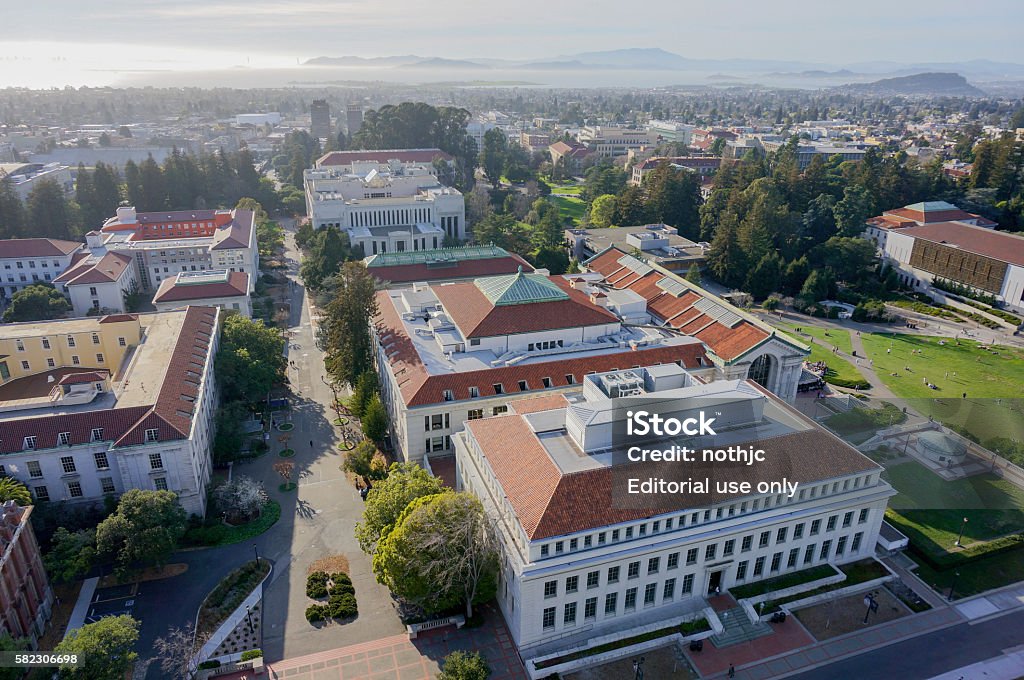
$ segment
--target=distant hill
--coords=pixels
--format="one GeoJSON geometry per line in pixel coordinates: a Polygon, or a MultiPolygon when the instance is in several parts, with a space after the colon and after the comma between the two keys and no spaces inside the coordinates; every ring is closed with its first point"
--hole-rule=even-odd
{"type": "Polygon", "coordinates": [[[926,95],[976,97],[986,96],[984,92],[971,84],[961,75],[956,73],[921,73],[912,75],[884,79],[868,83],[843,85],[840,89],[849,90],[879,95],[926,95]]]}
{"type": "Polygon", "coordinates": [[[434,57],[411,63],[399,64],[396,68],[408,68],[412,69],[427,68],[435,68],[478,69],[490,69],[491,66],[467,60],[458,60],[434,57]]]}
{"type": "Polygon", "coordinates": [[[349,67],[356,66],[395,66],[410,63],[415,63],[425,58],[414,55],[398,56],[378,57],[367,58],[356,56],[329,57],[323,56],[312,58],[305,61],[303,65],[328,66],[345,66],[349,67]]]}

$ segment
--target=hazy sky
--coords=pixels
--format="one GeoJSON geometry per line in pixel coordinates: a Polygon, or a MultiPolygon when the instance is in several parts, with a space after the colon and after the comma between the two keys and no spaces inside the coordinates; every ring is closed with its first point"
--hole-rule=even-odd
{"type": "Polygon", "coordinates": [[[660,47],[688,57],[786,59],[835,64],[879,60],[908,62],[986,59],[1024,62],[1024,0],[861,0],[843,3],[836,0],[652,0],[630,3],[587,0],[520,0],[500,3],[486,0],[59,0],[0,0],[0,20],[5,38],[0,38],[0,76],[13,70],[70,71],[80,67],[163,68],[172,63],[184,67],[248,65],[294,65],[297,58],[349,55],[376,56],[412,53],[425,56],[459,57],[542,58],[581,51],[634,47],[660,47]]]}

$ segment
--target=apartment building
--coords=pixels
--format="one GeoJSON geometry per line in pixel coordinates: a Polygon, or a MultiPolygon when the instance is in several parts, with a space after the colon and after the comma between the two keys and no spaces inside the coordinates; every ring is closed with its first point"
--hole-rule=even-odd
{"type": "Polygon", "coordinates": [[[177,311],[140,315],[124,314],[45,322],[0,325],[0,475],[10,476],[26,484],[37,501],[95,502],[132,488],[174,490],[186,512],[203,515],[206,508],[206,488],[211,472],[210,444],[217,399],[214,377],[214,360],[219,339],[220,315],[215,307],[190,307],[177,311]]]}
{"type": "Polygon", "coordinates": [[[180,272],[172,278],[164,279],[152,300],[154,307],[160,312],[192,306],[200,306],[215,307],[240,314],[248,318],[252,316],[251,300],[249,294],[248,274],[244,272],[232,272],[225,269],[200,272],[180,272]]]}
{"type": "MultiPolygon", "coordinates": [[[[432,164],[418,161],[410,162],[385,157],[392,152],[336,152],[321,159],[316,168],[304,172],[307,212],[314,227],[336,226],[346,231],[353,247],[362,247],[364,255],[438,249],[454,240],[466,239],[465,203],[461,192],[441,183],[432,164]],[[368,153],[374,157],[360,159],[340,154],[368,153]]],[[[431,149],[414,157],[427,156],[431,149]]]]}
{"type": "Polygon", "coordinates": [[[84,248],[81,242],[44,238],[0,239],[0,298],[10,298],[19,290],[33,283],[50,283],[70,266],[73,259],[82,256],[84,248]]]}
{"type": "Polygon", "coordinates": [[[641,130],[608,126],[583,126],[578,135],[578,140],[592,152],[604,157],[625,156],[629,150],[639,150],[645,147],[657,144],[658,136],[656,132],[648,130],[641,130]]]}
{"type": "Polygon", "coordinates": [[[56,287],[70,299],[75,316],[101,313],[108,314],[126,312],[126,296],[138,289],[139,285],[133,258],[127,254],[102,250],[95,253],[87,251],[76,254],[70,266],[53,281],[56,287]]]}
{"type": "Polygon", "coordinates": [[[841,564],[872,556],[888,499],[896,493],[880,476],[881,467],[751,381],[735,380],[704,384],[676,365],[586,375],[580,395],[515,402],[507,414],[467,422],[465,430],[454,435],[457,487],[477,494],[495,523],[501,551],[497,601],[520,652],[528,657],[578,645],[596,636],[698,612],[707,606],[707,595],[823,564],[841,564]],[[674,473],[673,462],[639,468],[625,460],[624,450],[630,441],[610,434],[623,429],[627,411],[635,403],[666,417],[687,417],[712,404],[722,427],[715,437],[660,438],[656,448],[677,444],[697,449],[752,445],[765,451],[766,464],[733,467],[694,461],[674,473]],[[661,473],[671,478],[750,482],[752,492],[695,492],[658,496],[627,496],[629,476],[661,473]],[[780,491],[782,479],[797,484],[796,490],[780,491]]]}
{"type": "Polygon", "coordinates": [[[749,379],[763,386],[784,400],[792,402],[796,397],[804,361],[811,351],[807,346],[696,285],[653,260],[643,261],[612,245],[583,264],[595,276],[598,284],[614,290],[634,292],[644,300],[652,323],[693,337],[704,343],[708,351],[707,357],[715,368],[714,379],[723,380],[749,379]]]}
{"type": "Polygon", "coordinates": [[[514,274],[377,292],[378,314],[371,322],[382,398],[391,418],[391,441],[401,459],[418,462],[427,454],[452,454],[451,435],[460,430],[464,422],[507,412],[510,403],[527,397],[580,390],[585,374],[642,365],[676,362],[708,378],[713,370],[700,340],[643,326],[649,321],[642,297],[632,292],[599,289],[587,282],[587,275],[554,276],[520,271],[514,274]]]}
{"type": "Polygon", "coordinates": [[[27,638],[31,643],[31,647],[35,649],[50,617],[54,598],[43,564],[41,552],[30,521],[33,506],[19,507],[12,499],[3,503],[0,519],[0,543],[3,547],[0,563],[0,632],[5,633],[16,639],[27,638]]]}

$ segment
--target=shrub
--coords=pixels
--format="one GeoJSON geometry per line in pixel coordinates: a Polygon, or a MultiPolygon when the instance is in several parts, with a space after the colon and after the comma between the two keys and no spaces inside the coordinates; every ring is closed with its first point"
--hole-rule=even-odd
{"type": "Polygon", "coordinates": [[[346,592],[340,592],[337,594],[332,593],[328,603],[329,611],[332,618],[344,619],[354,617],[358,614],[357,603],[354,594],[346,592]]]}
{"type": "Polygon", "coordinates": [[[329,618],[329,609],[327,605],[317,604],[308,606],[305,612],[306,620],[311,623],[317,623],[329,618]]]}
{"type": "Polygon", "coordinates": [[[208,660],[201,663],[197,666],[197,669],[201,670],[217,668],[221,666],[221,662],[217,660],[208,660]]]}
{"type": "Polygon", "coordinates": [[[312,573],[307,577],[306,592],[308,597],[315,599],[326,597],[328,593],[328,574],[322,571],[317,571],[312,573]]]}
{"type": "Polygon", "coordinates": [[[335,586],[342,585],[346,585],[351,586],[352,582],[351,578],[344,572],[331,573],[329,578],[333,582],[335,586]]]}
{"type": "Polygon", "coordinates": [[[246,661],[262,657],[263,655],[262,650],[257,648],[258,649],[247,650],[241,654],[240,661],[246,661]]]}
{"type": "Polygon", "coordinates": [[[491,673],[491,669],[482,655],[478,652],[455,651],[445,657],[442,670],[439,676],[439,680],[487,680],[491,673]]]}

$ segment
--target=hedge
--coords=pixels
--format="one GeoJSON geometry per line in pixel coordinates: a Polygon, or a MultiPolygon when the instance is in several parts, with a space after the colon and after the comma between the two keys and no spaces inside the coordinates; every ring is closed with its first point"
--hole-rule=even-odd
{"type": "Polygon", "coordinates": [[[262,657],[263,655],[262,650],[257,648],[258,649],[247,650],[241,654],[240,661],[246,661],[262,657]]]}

